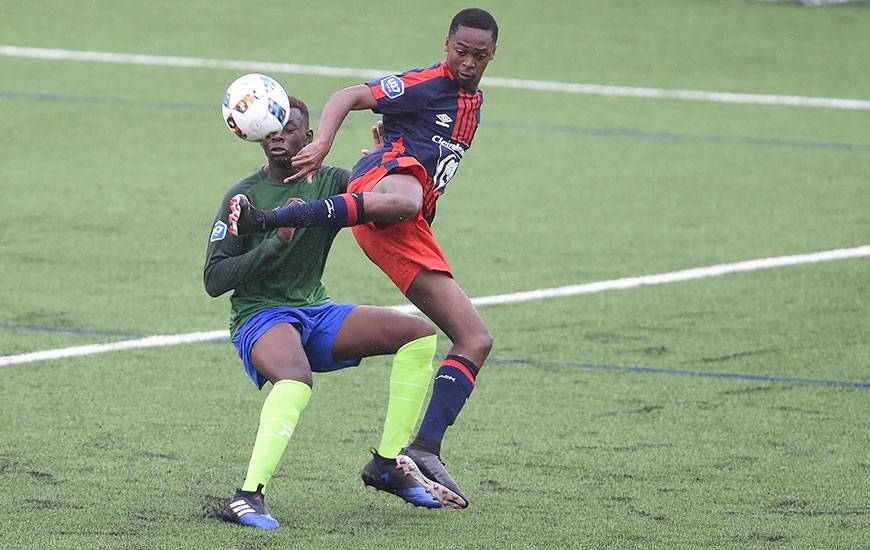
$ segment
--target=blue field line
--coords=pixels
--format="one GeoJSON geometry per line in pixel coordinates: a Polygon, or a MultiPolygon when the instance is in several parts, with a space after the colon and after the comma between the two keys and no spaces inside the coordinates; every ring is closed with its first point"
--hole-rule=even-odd
{"type": "Polygon", "coordinates": [[[627,367],[581,363],[570,363],[555,361],[520,359],[508,359],[488,358],[486,364],[501,365],[522,365],[534,367],[551,367],[589,369],[648,374],[656,374],[707,378],[749,380],[761,382],[835,386],[853,388],[870,389],[870,382],[856,382],[836,380],[813,379],[790,377],[778,377],[761,375],[734,373],[722,373],[643,367],[627,367]]]}
{"type": "Polygon", "coordinates": [[[637,130],[622,128],[599,128],[564,125],[548,125],[528,123],[513,123],[492,122],[480,125],[484,127],[513,130],[536,131],[547,133],[558,133],[586,135],[600,137],[618,137],[662,141],[687,141],[749,145],[792,148],[842,150],[864,152],[870,152],[870,145],[839,142],[827,142],[772,138],[763,138],[748,136],[732,136],[709,134],[695,134],[672,132],[657,132],[637,130]]]}
{"type": "MultiPolygon", "coordinates": [[[[568,125],[556,125],[510,122],[484,122],[480,126],[486,128],[509,130],[584,135],[596,137],[608,137],[638,139],[658,141],[674,141],[701,142],[821,150],[835,150],[859,152],[870,152],[870,145],[841,142],[831,142],[745,136],[729,136],[725,135],[636,130],[625,128],[599,128],[568,125]]],[[[134,99],[116,97],[86,96],[40,92],[4,91],[0,89],[0,99],[18,99],[25,100],[135,106],[153,108],[210,111],[218,112],[218,107],[212,104],[134,99]]],[[[310,114],[314,117],[319,117],[321,112],[312,110],[310,114]]]]}
{"type": "MultiPolygon", "coordinates": [[[[646,374],[655,374],[704,378],[747,380],[772,383],[780,383],[834,386],[865,389],[870,389],[870,382],[858,382],[790,377],[782,377],[737,373],[724,373],[643,367],[630,367],[545,360],[499,358],[489,358],[486,363],[492,365],[513,365],[533,367],[550,367],[584,369],[646,374]]],[[[32,325],[0,325],[0,331],[15,331],[66,334],[84,336],[143,338],[151,335],[150,334],[99,329],[69,328],[32,325]]],[[[230,339],[219,339],[198,343],[212,345],[226,345],[230,339]]],[[[446,357],[440,354],[435,357],[440,361],[446,357]]]]}
{"type": "Polygon", "coordinates": [[[212,105],[198,103],[167,101],[158,101],[138,99],[132,99],[117,97],[91,96],[84,96],[43,92],[32,92],[4,91],[0,90],[0,98],[58,102],[136,106],[166,109],[201,110],[218,110],[212,105]]]}

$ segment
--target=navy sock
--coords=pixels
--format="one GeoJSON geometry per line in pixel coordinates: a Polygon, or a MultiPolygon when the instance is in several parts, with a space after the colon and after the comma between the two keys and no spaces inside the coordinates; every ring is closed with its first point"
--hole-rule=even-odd
{"type": "Polygon", "coordinates": [[[328,226],[336,228],[347,227],[365,223],[363,196],[359,193],[346,193],[313,201],[281,208],[274,210],[274,227],[299,227],[328,226]]]}
{"type": "Polygon", "coordinates": [[[436,375],[429,404],[415,440],[411,445],[440,455],[441,442],[448,427],[453,424],[474,388],[478,367],[472,362],[462,356],[454,355],[448,355],[443,362],[436,375]]]}

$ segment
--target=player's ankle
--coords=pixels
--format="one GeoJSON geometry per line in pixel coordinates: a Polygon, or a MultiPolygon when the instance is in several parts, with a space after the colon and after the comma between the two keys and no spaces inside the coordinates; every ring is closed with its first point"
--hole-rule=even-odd
{"type": "Polygon", "coordinates": [[[435,441],[423,438],[417,437],[408,447],[435,454],[440,455],[441,441],[435,441]]]}

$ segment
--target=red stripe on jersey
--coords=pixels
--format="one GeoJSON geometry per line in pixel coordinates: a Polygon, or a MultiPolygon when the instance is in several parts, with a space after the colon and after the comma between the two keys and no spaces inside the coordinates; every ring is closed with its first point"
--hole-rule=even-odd
{"type": "MultiPolygon", "coordinates": [[[[442,63],[434,68],[429,68],[419,71],[411,72],[399,76],[404,83],[405,89],[440,77],[454,78],[447,68],[446,63],[442,63]]],[[[386,97],[386,95],[379,81],[369,86],[376,100],[386,97]]]]}
{"type": "Polygon", "coordinates": [[[435,78],[447,76],[445,72],[446,65],[443,63],[433,68],[430,68],[415,72],[410,72],[401,76],[406,88],[431,80],[435,78]]]}
{"type": "Polygon", "coordinates": [[[458,94],[458,105],[457,120],[451,138],[460,143],[469,148],[477,126],[477,115],[480,105],[480,93],[471,93],[461,88],[458,94]]]}
{"type": "Polygon", "coordinates": [[[481,102],[481,97],[478,92],[471,97],[472,109],[469,118],[469,125],[466,134],[466,146],[469,147],[475,135],[478,124],[478,115],[481,102]]]}
{"type": "Polygon", "coordinates": [[[474,94],[466,94],[465,99],[468,103],[468,114],[465,118],[465,120],[462,125],[462,143],[467,147],[471,145],[471,141],[468,137],[471,132],[471,128],[474,124],[475,117],[474,116],[474,94]]]}
{"type": "Polygon", "coordinates": [[[444,367],[451,367],[456,369],[462,372],[471,382],[474,388],[476,385],[475,378],[469,369],[464,365],[460,362],[453,359],[445,359],[441,366],[444,367]]]}
{"type": "Polygon", "coordinates": [[[403,139],[403,137],[399,137],[397,140],[393,141],[390,145],[390,150],[385,153],[384,154],[380,162],[383,164],[396,159],[398,155],[403,154],[405,150],[403,139]]]}
{"type": "Polygon", "coordinates": [[[462,131],[469,106],[465,98],[465,93],[463,89],[458,90],[456,122],[455,120],[453,131],[450,138],[455,141],[461,142],[462,131]]]}
{"type": "Polygon", "coordinates": [[[376,101],[386,97],[386,93],[383,91],[382,87],[379,82],[378,83],[374,83],[369,86],[371,92],[376,100],[376,101]]]}

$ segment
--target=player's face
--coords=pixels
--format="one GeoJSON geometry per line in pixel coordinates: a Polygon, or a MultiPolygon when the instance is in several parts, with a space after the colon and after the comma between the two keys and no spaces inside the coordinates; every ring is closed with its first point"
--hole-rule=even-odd
{"type": "Polygon", "coordinates": [[[445,45],[448,67],[460,85],[467,88],[476,89],[489,62],[493,59],[496,48],[491,31],[462,26],[459,26],[452,36],[448,36],[445,45]]]}
{"type": "Polygon", "coordinates": [[[289,114],[289,120],[282,130],[271,135],[261,141],[261,145],[266,155],[270,161],[285,162],[289,164],[291,158],[299,152],[303,147],[312,141],[313,133],[306,123],[301,111],[291,108],[289,114]]]}

